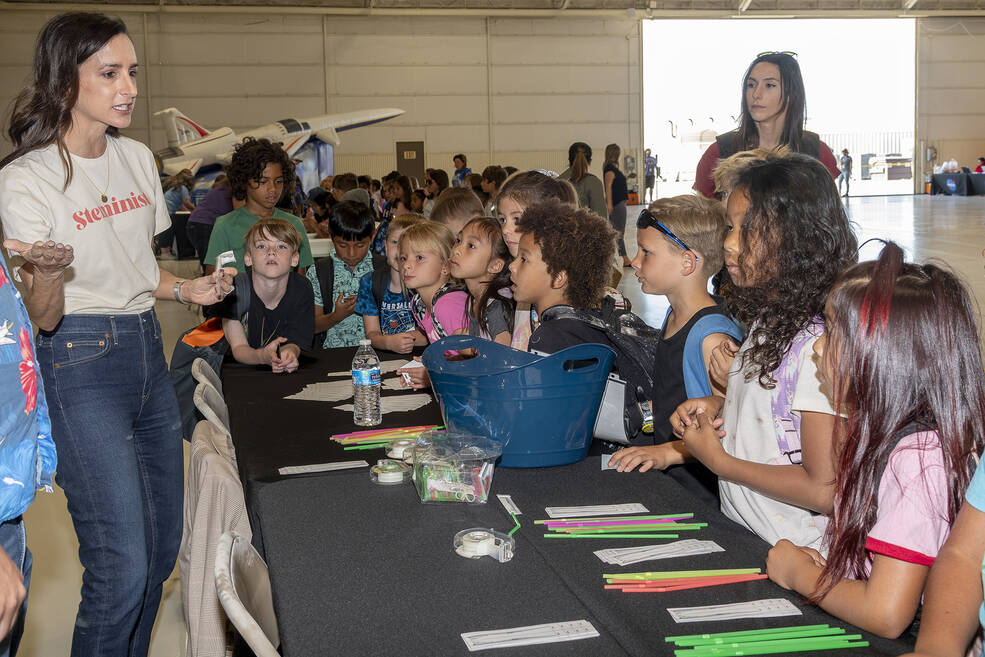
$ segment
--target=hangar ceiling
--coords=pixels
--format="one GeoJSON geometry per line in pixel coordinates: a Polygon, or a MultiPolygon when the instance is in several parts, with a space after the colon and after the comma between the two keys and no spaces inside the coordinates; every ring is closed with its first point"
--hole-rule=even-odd
{"type": "MultiPolygon", "coordinates": [[[[875,15],[892,16],[970,15],[985,14],[985,0],[126,0],[108,3],[103,0],[72,0],[71,5],[129,6],[162,10],[200,9],[207,7],[302,7],[317,11],[380,9],[409,9],[492,12],[524,10],[571,11],[625,10],[638,17],[778,17],[871,16],[875,15]]],[[[0,3],[0,8],[7,7],[66,5],[65,0],[5,0],[0,3]]]]}

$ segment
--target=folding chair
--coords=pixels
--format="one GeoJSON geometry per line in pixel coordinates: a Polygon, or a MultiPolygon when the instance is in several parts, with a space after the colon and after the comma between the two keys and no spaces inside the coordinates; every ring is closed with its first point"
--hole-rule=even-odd
{"type": "Polygon", "coordinates": [[[219,600],[229,619],[257,657],[279,657],[276,647],[280,642],[273,608],[270,582],[266,564],[249,542],[231,530],[223,534],[218,543],[215,564],[215,582],[219,600]]]}

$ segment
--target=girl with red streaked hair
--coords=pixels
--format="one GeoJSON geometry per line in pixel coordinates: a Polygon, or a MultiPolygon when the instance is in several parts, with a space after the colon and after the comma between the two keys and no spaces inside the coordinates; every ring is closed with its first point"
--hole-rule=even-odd
{"type": "Polygon", "coordinates": [[[922,266],[904,262],[901,248],[889,242],[876,261],[862,263],[846,271],[831,290],[825,311],[826,332],[813,347],[820,359],[819,373],[831,391],[835,408],[848,419],[836,434],[836,486],[834,512],[826,531],[827,559],[815,551],[781,540],[770,552],[766,565],[771,579],[806,596],[833,615],[880,636],[897,637],[910,626],[916,614],[930,567],[949,533],[982,450],[985,421],[985,383],[974,310],[969,293],[954,274],[930,263],[922,266]]]}

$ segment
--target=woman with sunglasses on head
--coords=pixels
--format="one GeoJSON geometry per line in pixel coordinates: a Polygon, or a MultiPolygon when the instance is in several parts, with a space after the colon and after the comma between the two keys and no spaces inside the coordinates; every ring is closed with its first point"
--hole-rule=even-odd
{"type": "Polygon", "coordinates": [[[172,572],[181,535],[183,468],[180,416],[162,348],[160,327],[154,312],[155,299],[172,299],[184,304],[214,304],[230,289],[232,269],[186,282],[159,268],[151,246],[154,235],[171,226],[153,154],[142,144],[118,135],[130,122],[137,94],[135,50],[122,21],[95,13],[67,13],[51,19],[38,38],[32,79],[16,100],[7,132],[16,150],[0,162],[0,217],[6,239],[2,245],[27,261],[20,269],[27,311],[38,329],[36,357],[49,403],[53,438],[58,452],[57,482],[64,490],[79,543],[79,556],[85,571],[70,655],[77,657],[143,657],[147,652],[164,582],[172,572]]]}
{"type": "Polygon", "coordinates": [[[759,148],[774,149],[785,145],[790,151],[805,154],[821,161],[835,179],[840,173],[833,152],[815,133],[804,130],[806,99],[804,83],[795,52],[763,52],[755,58],[744,74],[739,127],[735,130],[719,135],[704,153],[697,166],[693,189],[710,199],[715,197],[713,174],[718,162],[738,152],[759,148]]]}

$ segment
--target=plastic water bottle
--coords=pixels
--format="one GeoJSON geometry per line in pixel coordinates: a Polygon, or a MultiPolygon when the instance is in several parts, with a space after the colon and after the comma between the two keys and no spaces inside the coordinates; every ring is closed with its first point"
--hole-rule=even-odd
{"type": "Polygon", "coordinates": [[[354,415],[354,423],[359,426],[374,426],[382,423],[382,416],[380,400],[381,383],[380,360],[372,347],[370,339],[363,339],[353,359],[351,369],[353,381],[354,415]]]}

